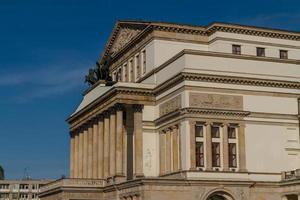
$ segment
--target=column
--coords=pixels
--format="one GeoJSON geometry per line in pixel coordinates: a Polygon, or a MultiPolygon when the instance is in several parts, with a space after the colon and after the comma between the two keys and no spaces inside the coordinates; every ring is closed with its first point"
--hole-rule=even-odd
{"type": "Polygon", "coordinates": [[[87,172],[88,170],[87,177],[88,178],[92,178],[92,174],[93,174],[92,170],[93,166],[93,159],[92,161],[93,157],[93,125],[92,121],[89,121],[88,134],[88,165],[87,172]]]}
{"type": "MultiPolygon", "coordinates": [[[[77,155],[76,151],[75,147],[76,149],[75,143],[76,143],[75,139],[76,141],[76,131],[75,133],[74,131],[70,133],[70,161],[70,178],[74,178],[75,172],[75,165],[77,164],[76,161],[75,156],[77,155]]],[[[76,172],[77,174],[77,171],[76,172]]]]}
{"type": "Polygon", "coordinates": [[[166,173],[166,135],[162,130],[159,134],[159,148],[160,152],[159,150],[160,167],[160,173],[161,175],[166,173]]]}
{"type": "Polygon", "coordinates": [[[239,170],[242,171],[246,171],[246,161],[245,144],[245,125],[243,124],[241,124],[238,129],[238,146],[239,152],[238,150],[239,162],[239,170]]]}
{"type": "Polygon", "coordinates": [[[228,171],[229,169],[229,151],[228,146],[229,148],[228,143],[228,126],[229,125],[225,124],[223,126],[223,139],[222,137],[223,141],[223,171],[228,171]]]}
{"type": "Polygon", "coordinates": [[[190,121],[190,169],[192,170],[196,169],[196,148],[195,127],[196,122],[192,121],[190,121]]]}
{"type": "Polygon", "coordinates": [[[93,148],[92,153],[92,178],[96,179],[97,177],[98,179],[98,142],[99,144],[98,135],[98,119],[97,117],[93,119],[93,128],[92,145],[93,148]]]}
{"type": "Polygon", "coordinates": [[[126,174],[127,180],[132,180],[134,177],[134,170],[135,172],[134,165],[134,142],[133,136],[134,132],[134,118],[132,105],[127,105],[126,108],[126,140],[126,164],[127,162],[126,169],[126,174]]]}
{"type": "Polygon", "coordinates": [[[211,127],[210,123],[208,123],[206,124],[205,141],[205,154],[206,166],[206,170],[212,170],[212,140],[211,131],[211,127]]]}
{"type": "Polygon", "coordinates": [[[83,173],[82,178],[87,178],[88,172],[88,126],[86,126],[84,130],[83,137],[83,173]]]}
{"type": "Polygon", "coordinates": [[[173,149],[172,147],[173,151],[173,171],[178,171],[179,169],[179,143],[178,126],[176,125],[172,127],[172,133],[173,137],[171,138],[173,139],[172,143],[173,149]]]}
{"type": "Polygon", "coordinates": [[[143,105],[138,104],[134,104],[136,105],[133,105],[134,113],[134,125],[135,151],[135,177],[142,177],[144,176],[143,171],[143,132],[142,115],[143,105]]]}
{"type": "Polygon", "coordinates": [[[166,172],[169,173],[171,172],[171,130],[168,128],[166,131],[166,172]]]}
{"type": "Polygon", "coordinates": [[[123,171],[123,133],[123,108],[121,104],[117,104],[116,107],[116,175],[120,176],[124,174],[123,171]]]}
{"type": "Polygon", "coordinates": [[[109,113],[107,110],[104,114],[104,170],[104,178],[106,178],[108,177],[110,172],[109,169],[109,129],[110,131],[109,124],[109,113]]]}
{"type": "Polygon", "coordinates": [[[79,139],[78,143],[79,147],[78,149],[79,153],[78,158],[78,174],[77,178],[83,178],[83,154],[84,156],[83,152],[84,138],[84,129],[82,126],[80,129],[79,135],[79,139]]]}
{"type": "Polygon", "coordinates": [[[74,165],[74,174],[73,178],[79,178],[79,163],[80,165],[79,160],[80,162],[79,157],[79,138],[80,130],[78,130],[75,135],[75,150],[74,165]]]}
{"type": "Polygon", "coordinates": [[[114,176],[116,171],[116,137],[116,112],[115,108],[111,108],[110,111],[110,151],[109,157],[110,169],[110,176],[114,176]]]}
{"type": "Polygon", "coordinates": [[[104,158],[103,154],[104,152],[104,137],[103,132],[104,134],[103,127],[104,127],[103,122],[103,115],[99,115],[98,120],[98,155],[98,177],[99,179],[103,178],[103,174],[104,158]]]}
{"type": "Polygon", "coordinates": [[[123,123],[123,128],[122,126],[123,132],[123,156],[122,154],[123,158],[123,175],[126,176],[127,176],[127,131],[124,124],[123,123]]]}

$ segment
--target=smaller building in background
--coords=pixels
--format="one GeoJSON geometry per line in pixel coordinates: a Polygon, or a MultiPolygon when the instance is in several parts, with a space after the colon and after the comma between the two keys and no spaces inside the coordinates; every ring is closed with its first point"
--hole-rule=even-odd
{"type": "Polygon", "coordinates": [[[4,174],[4,170],[2,166],[0,164],[0,180],[3,180],[5,176],[4,174]]]}
{"type": "Polygon", "coordinates": [[[38,200],[38,194],[40,190],[41,187],[51,181],[52,180],[40,180],[25,179],[21,180],[0,180],[0,200],[11,200],[15,199],[22,200],[28,200],[32,199],[34,200],[38,200]]]}

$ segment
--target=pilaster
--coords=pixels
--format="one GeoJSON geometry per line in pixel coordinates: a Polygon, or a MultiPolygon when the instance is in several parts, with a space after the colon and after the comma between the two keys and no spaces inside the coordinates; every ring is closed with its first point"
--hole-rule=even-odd
{"type": "Polygon", "coordinates": [[[193,121],[190,121],[190,169],[192,170],[196,169],[196,146],[195,129],[195,124],[197,124],[193,121]]]}

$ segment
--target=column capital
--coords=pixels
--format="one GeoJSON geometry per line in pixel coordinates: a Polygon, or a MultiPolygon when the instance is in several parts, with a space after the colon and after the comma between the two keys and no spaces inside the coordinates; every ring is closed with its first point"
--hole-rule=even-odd
{"type": "Polygon", "coordinates": [[[133,104],[133,108],[134,112],[142,112],[142,111],[144,107],[144,105],[140,104],[133,104]]]}
{"type": "Polygon", "coordinates": [[[116,113],[116,109],[113,105],[113,107],[111,107],[108,109],[110,114],[115,114],[116,113]]]}
{"type": "Polygon", "coordinates": [[[104,114],[102,113],[100,114],[99,114],[96,116],[98,120],[103,120],[104,116],[104,114]]]}
{"type": "Polygon", "coordinates": [[[190,120],[189,123],[191,126],[195,126],[196,125],[196,121],[194,121],[190,120]]]}
{"type": "Polygon", "coordinates": [[[103,110],[103,117],[105,118],[109,118],[110,117],[110,113],[109,110],[105,110],[104,112],[103,110]]]}
{"type": "Polygon", "coordinates": [[[92,124],[96,124],[98,121],[98,116],[96,116],[92,118],[91,121],[92,124]]]}
{"type": "Polygon", "coordinates": [[[123,111],[124,109],[124,105],[120,103],[116,103],[118,104],[114,104],[116,105],[114,106],[117,112],[118,111],[123,111]]]}
{"type": "Polygon", "coordinates": [[[176,125],[172,125],[170,128],[171,130],[178,129],[178,124],[174,124],[176,125]]]}

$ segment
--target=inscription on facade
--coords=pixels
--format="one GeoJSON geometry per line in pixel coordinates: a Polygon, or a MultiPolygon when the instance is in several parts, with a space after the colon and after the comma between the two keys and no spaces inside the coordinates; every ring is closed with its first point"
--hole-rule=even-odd
{"type": "Polygon", "coordinates": [[[236,110],[243,110],[243,98],[242,96],[230,95],[217,94],[199,93],[190,93],[189,103],[190,107],[208,108],[213,109],[217,109],[236,110]]]}
{"type": "Polygon", "coordinates": [[[181,95],[179,95],[166,102],[162,103],[159,107],[159,115],[162,116],[167,114],[171,112],[181,108],[181,95]]]}

